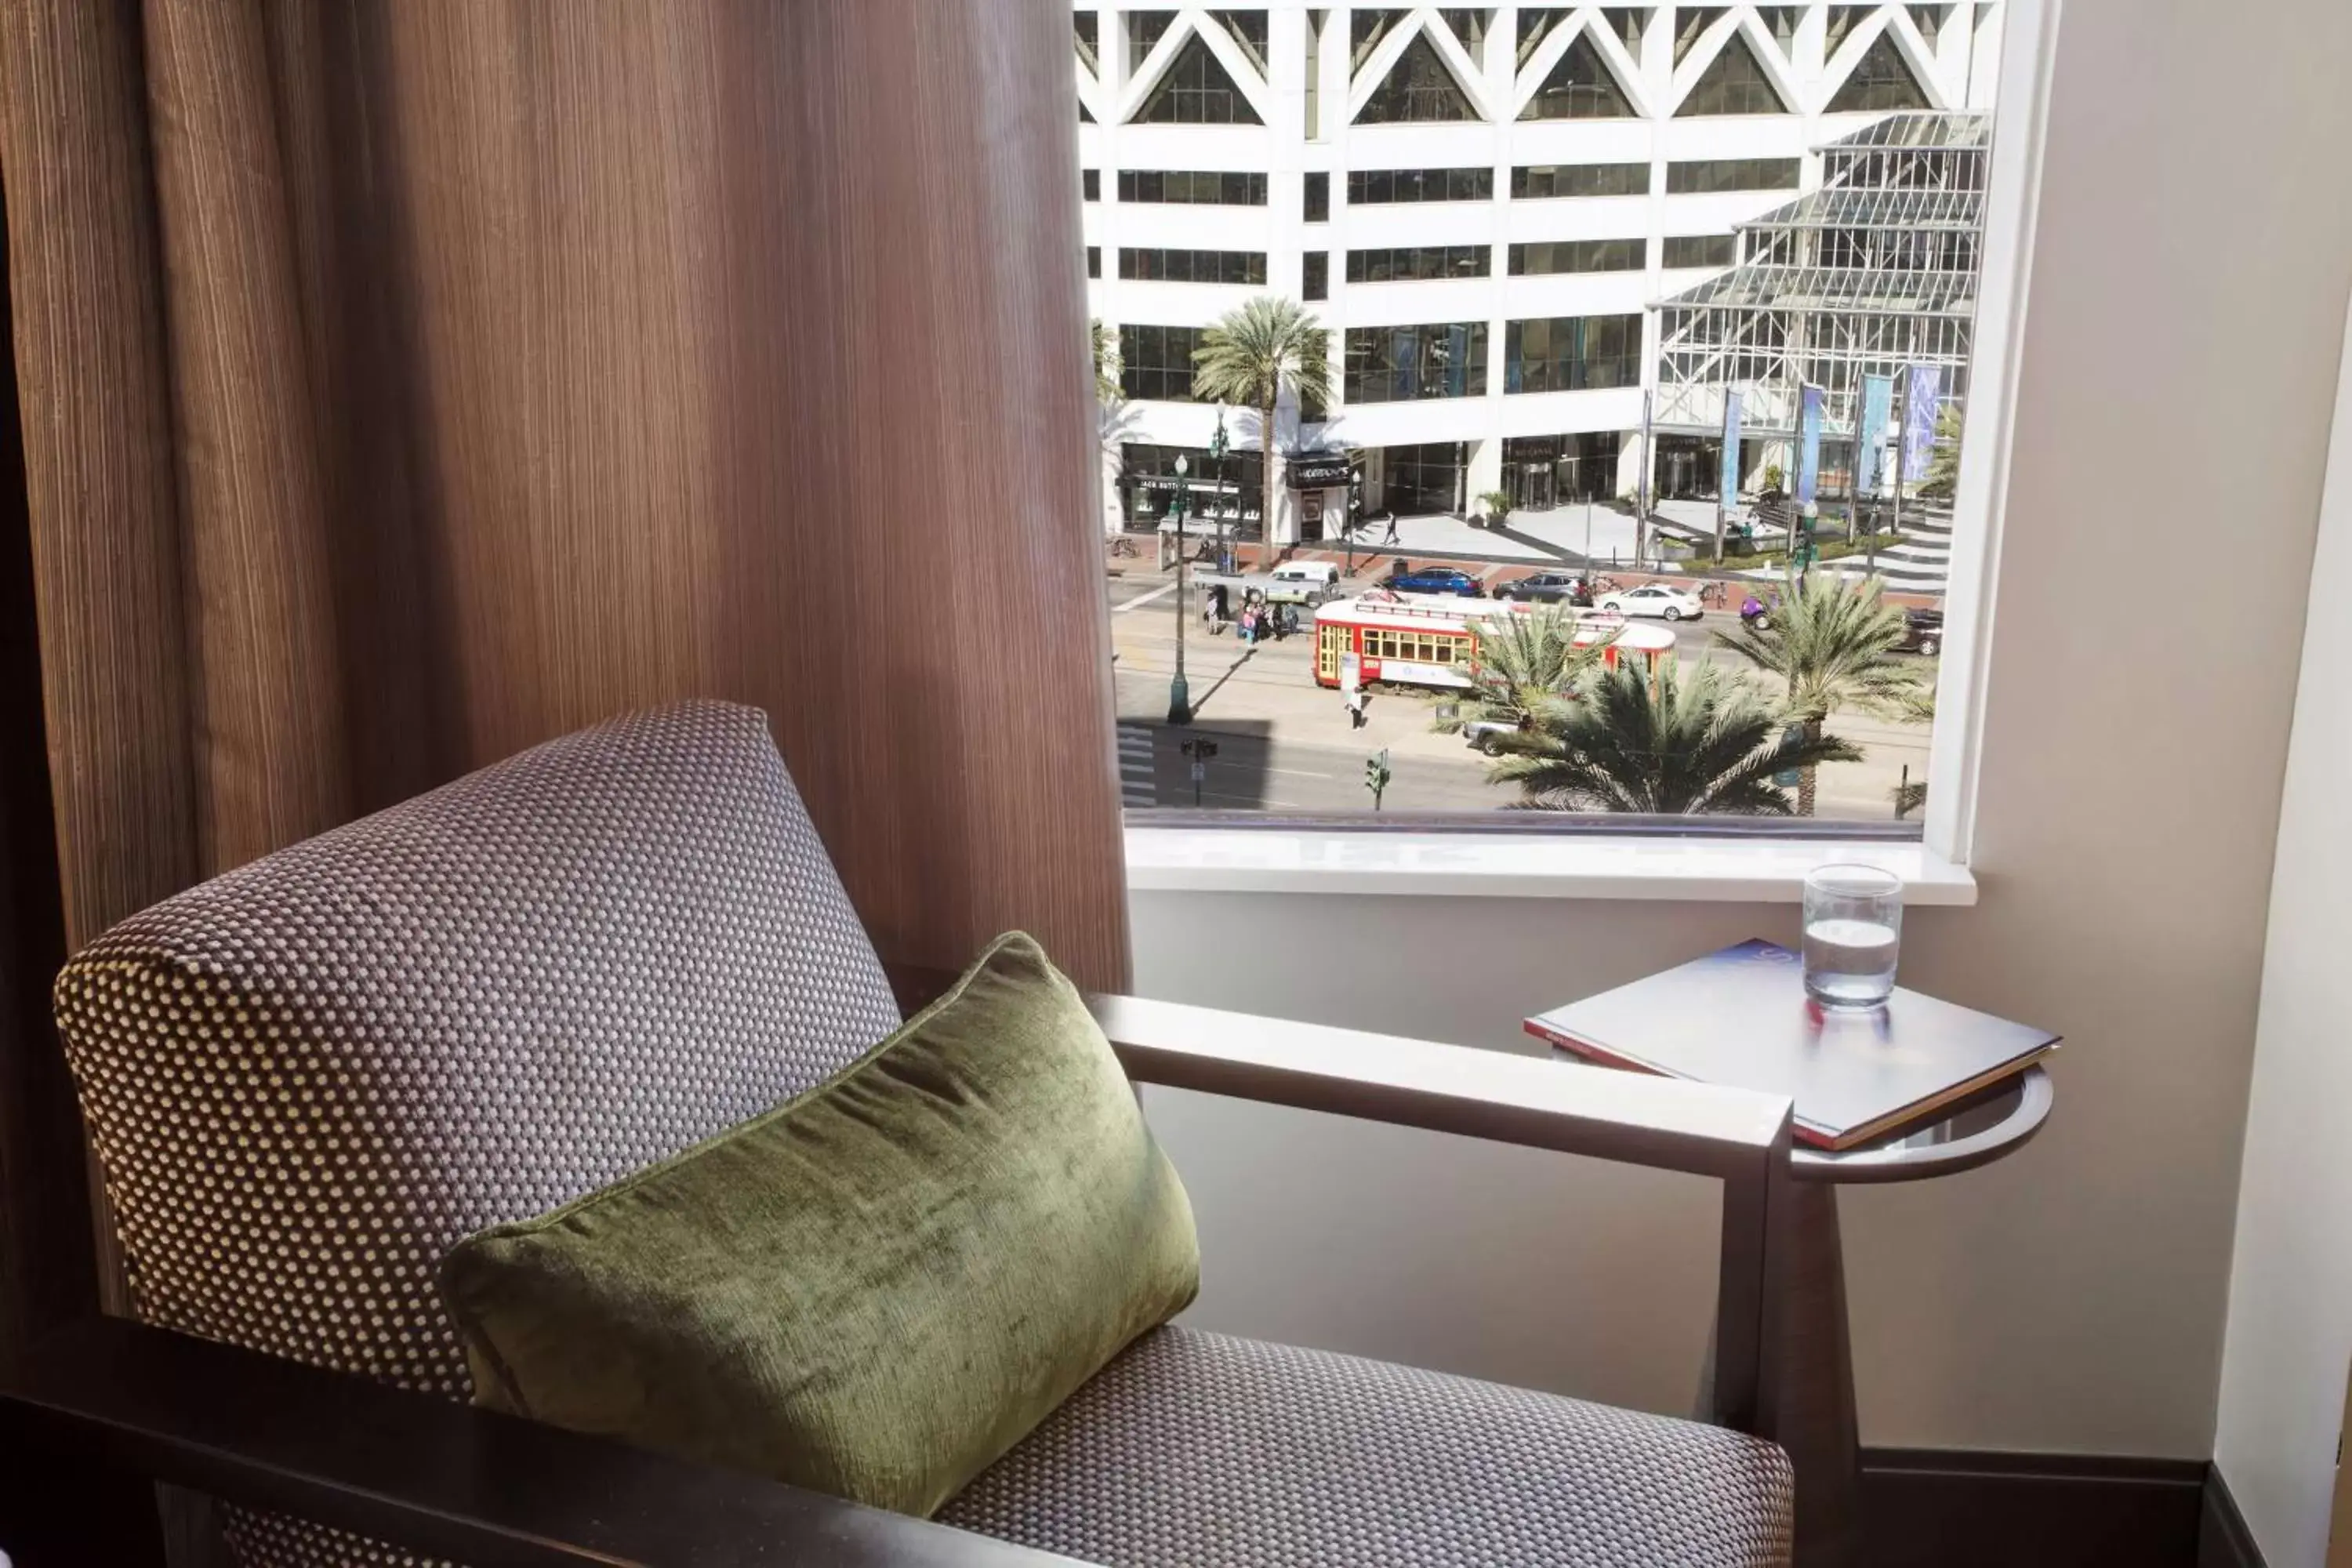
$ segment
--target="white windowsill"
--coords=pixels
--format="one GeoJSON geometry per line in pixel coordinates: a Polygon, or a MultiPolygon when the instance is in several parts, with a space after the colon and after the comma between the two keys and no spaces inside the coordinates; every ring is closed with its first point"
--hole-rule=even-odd
{"type": "Polygon", "coordinates": [[[1968,870],[1917,843],[1788,839],[1696,839],[1649,836],[1542,837],[1522,834],[1423,833],[1132,827],[1126,832],[1128,882],[1132,890],[1551,898],[1742,902],[1796,902],[1807,870],[1828,863],[1861,863],[1883,868],[1901,877],[1911,905],[1967,906],[1977,902],[1977,884],[1968,870]]]}

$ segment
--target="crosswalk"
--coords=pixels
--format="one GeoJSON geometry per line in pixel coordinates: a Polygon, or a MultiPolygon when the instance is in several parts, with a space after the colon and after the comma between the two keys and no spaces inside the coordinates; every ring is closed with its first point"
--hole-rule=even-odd
{"type": "Polygon", "coordinates": [[[1119,770],[1123,805],[1133,809],[1157,806],[1154,731],[1146,725],[1120,723],[1117,729],[1119,770]]]}

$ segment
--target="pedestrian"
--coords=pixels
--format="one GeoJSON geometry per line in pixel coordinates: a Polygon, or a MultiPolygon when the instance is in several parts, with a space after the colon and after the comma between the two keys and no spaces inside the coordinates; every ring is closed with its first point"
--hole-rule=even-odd
{"type": "Polygon", "coordinates": [[[1368,696],[1361,687],[1349,689],[1346,698],[1352,731],[1361,731],[1368,722],[1368,696]]]}
{"type": "Polygon", "coordinates": [[[1396,542],[1398,536],[1398,519],[1395,511],[1392,508],[1387,510],[1385,518],[1385,532],[1380,542],[1382,546],[1396,542]]]}

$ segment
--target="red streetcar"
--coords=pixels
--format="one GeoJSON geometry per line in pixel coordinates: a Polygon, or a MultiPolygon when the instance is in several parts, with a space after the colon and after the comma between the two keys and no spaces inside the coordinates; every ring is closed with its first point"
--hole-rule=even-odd
{"type": "MultiPolygon", "coordinates": [[[[1315,678],[1319,686],[1339,688],[1347,657],[1353,655],[1363,685],[1381,683],[1443,689],[1469,689],[1481,633],[1512,617],[1558,610],[1528,603],[1398,594],[1375,589],[1357,597],[1326,604],[1317,610],[1315,678]]],[[[1583,616],[1577,639],[1580,647],[1613,638],[1603,658],[1612,667],[1622,652],[1640,653],[1653,664],[1675,646],[1675,633],[1664,627],[1634,624],[1612,616],[1583,616]]]]}

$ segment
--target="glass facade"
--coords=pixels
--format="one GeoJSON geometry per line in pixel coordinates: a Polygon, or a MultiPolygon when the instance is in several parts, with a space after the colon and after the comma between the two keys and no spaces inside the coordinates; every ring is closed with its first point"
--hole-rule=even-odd
{"type": "Polygon", "coordinates": [[[1343,395],[1348,403],[1371,403],[1484,395],[1486,388],[1487,326],[1481,321],[1346,329],[1344,344],[1343,395]]]}
{"type": "Polygon", "coordinates": [[[1472,121],[1481,118],[1424,33],[1413,38],[1356,117],[1356,123],[1415,123],[1472,121]]]}
{"type": "Polygon", "coordinates": [[[1734,191],[1797,189],[1800,184],[1801,160],[1792,157],[1675,162],[1667,166],[1666,194],[1711,194],[1734,191]]]}
{"type": "Polygon", "coordinates": [[[1123,512],[1129,526],[1150,528],[1171,515],[1171,501],[1180,490],[1186,495],[1189,522],[1212,535],[1219,525],[1255,533],[1263,512],[1263,480],[1259,452],[1229,447],[1220,469],[1204,447],[1125,442],[1121,447],[1122,469],[1119,488],[1123,512]],[[1187,461],[1188,473],[1179,479],[1173,464],[1180,455],[1187,461]]]}
{"type": "Polygon", "coordinates": [[[1347,254],[1347,279],[1350,283],[1418,280],[1489,276],[1491,247],[1482,245],[1349,250],[1347,254]]]}
{"type": "Polygon", "coordinates": [[[1737,241],[1735,236],[1726,235],[1674,236],[1665,237],[1663,242],[1662,265],[1666,268],[1719,268],[1731,266],[1736,259],[1737,241]]]}
{"type": "Polygon", "coordinates": [[[1587,119],[1630,118],[1633,113],[1632,105],[1589,34],[1579,36],[1567,49],[1517,118],[1524,121],[1587,119]]]}
{"type": "Polygon", "coordinates": [[[1304,176],[1302,191],[1303,221],[1316,223],[1328,221],[1329,214],[1330,177],[1328,172],[1307,172],[1304,176]]]}
{"type": "Polygon", "coordinates": [[[1464,506],[1467,468],[1465,445],[1460,442],[1377,447],[1367,464],[1368,508],[1407,515],[1459,512],[1464,506]]]}
{"type": "Polygon", "coordinates": [[[1352,171],[1348,174],[1347,199],[1350,205],[1487,200],[1493,195],[1493,170],[1487,167],[1352,171]]]}
{"type": "Polygon", "coordinates": [[[1734,32],[1675,111],[1676,118],[1789,113],[1789,110],[1745,37],[1734,32]]]}
{"type": "Polygon", "coordinates": [[[1601,431],[1505,439],[1502,447],[1503,487],[1517,509],[1538,510],[1580,501],[1606,501],[1615,493],[1617,471],[1628,432],[1601,431]]]}
{"type": "Polygon", "coordinates": [[[1124,279],[1263,286],[1266,281],[1266,253],[1250,252],[1122,247],[1119,252],[1119,277],[1124,279]]]}
{"type": "Polygon", "coordinates": [[[1651,187],[1651,167],[1646,162],[1584,164],[1517,166],[1511,171],[1510,195],[1516,199],[1532,199],[1647,195],[1651,187]]]}
{"type": "Polygon", "coordinates": [[[1328,298],[1328,252],[1307,252],[1302,256],[1302,300],[1308,301],[1320,301],[1328,298]]]}
{"type": "Polygon", "coordinates": [[[1829,104],[1828,112],[1877,112],[1926,110],[1928,106],[1925,93],[1892,37],[1883,32],[1866,51],[1829,104]]]}
{"type": "Polygon", "coordinates": [[[1643,317],[1638,314],[1534,319],[1507,322],[1504,390],[1507,394],[1602,389],[1640,384],[1643,317]]]}
{"type": "Polygon", "coordinates": [[[1201,345],[1206,328],[1122,323],[1118,330],[1122,391],[1129,399],[1192,402],[1193,353],[1201,345]]]}
{"type": "Polygon", "coordinates": [[[1185,205],[1265,205],[1267,201],[1267,176],[1263,174],[1195,171],[1121,170],[1116,184],[1120,203],[1185,205]]]}
{"type": "MultiPolygon", "coordinates": [[[[1172,64],[1152,89],[1142,109],[1133,117],[1138,122],[1170,124],[1263,124],[1262,120],[1197,34],[1185,40],[1172,64]]],[[[1141,12],[1129,19],[1133,23],[1150,14],[1141,12]]]]}
{"type": "Polygon", "coordinates": [[[1639,270],[1646,265],[1646,241],[1641,237],[1513,244],[1509,247],[1508,266],[1512,275],[1532,275],[1639,270]]]}

